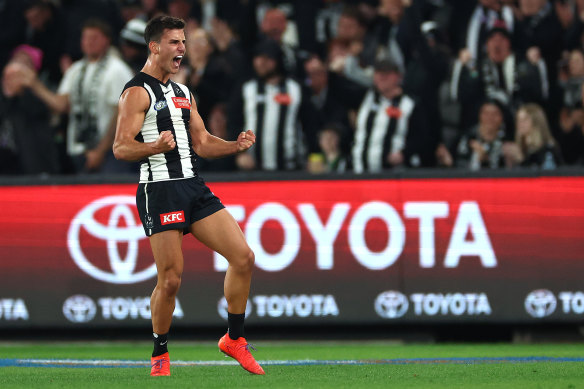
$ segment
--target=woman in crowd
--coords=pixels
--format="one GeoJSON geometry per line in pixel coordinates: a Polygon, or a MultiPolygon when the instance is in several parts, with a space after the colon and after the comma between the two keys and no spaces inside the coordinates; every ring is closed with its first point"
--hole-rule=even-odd
{"type": "Polygon", "coordinates": [[[515,141],[504,145],[504,150],[506,165],[508,167],[522,166],[527,167],[537,167],[548,170],[556,168],[561,162],[561,156],[555,140],[551,134],[547,120],[544,111],[539,105],[530,103],[521,106],[517,112],[516,119],[516,128],[515,141]]]}

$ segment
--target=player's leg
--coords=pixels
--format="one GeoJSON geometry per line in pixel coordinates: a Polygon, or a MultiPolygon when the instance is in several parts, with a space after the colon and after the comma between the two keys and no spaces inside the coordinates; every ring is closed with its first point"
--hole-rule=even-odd
{"type": "Polygon", "coordinates": [[[149,238],[158,273],[156,286],[151,297],[151,312],[154,342],[154,349],[152,355],[152,366],[151,375],[170,375],[168,351],[167,346],[167,335],[169,331],[175,306],[175,298],[180,286],[183,267],[183,257],[181,248],[183,232],[179,230],[169,230],[154,234],[149,238]]]}
{"type": "Polygon", "coordinates": [[[182,239],[183,233],[179,230],[169,230],[154,234],[149,238],[157,269],[157,283],[151,297],[151,307],[152,323],[154,332],[160,334],[165,334],[169,330],[175,306],[175,298],[180,286],[183,269],[182,239]]]}
{"type": "Polygon", "coordinates": [[[243,327],[247,300],[249,293],[254,257],[253,251],[249,247],[239,226],[235,220],[227,210],[223,209],[191,224],[190,232],[199,240],[208,247],[222,255],[226,258],[229,264],[224,281],[224,292],[228,307],[228,318],[229,332],[222,337],[219,342],[219,347],[221,351],[237,360],[243,368],[254,374],[265,374],[263,369],[255,360],[249,351],[248,345],[244,335],[243,327]]]}
{"type": "Polygon", "coordinates": [[[239,226],[235,220],[227,210],[223,209],[192,224],[190,228],[191,233],[200,241],[208,247],[225,257],[229,263],[224,282],[224,291],[228,306],[228,312],[235,314],[244,314],[249,293],[254,257],[253,251],[249,247],[239,226]]]}

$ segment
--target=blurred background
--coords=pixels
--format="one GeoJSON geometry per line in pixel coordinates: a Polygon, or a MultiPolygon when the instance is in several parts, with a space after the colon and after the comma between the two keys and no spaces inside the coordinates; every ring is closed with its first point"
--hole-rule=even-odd
{"type": "MultiPolygon", "coordinates": [[[[259,141],[250,152],[219,160],[199,160],[199,172],[239,222],[257,258],[247,316],[251,332],[324,337],[510,340],[543,337],[581,339],[584,308],[584,107],[584,0],[324,0],[316,1],[195,0],[0,0],[0,64],[2,83],[0,105],[0,328],[17,337],[106,334],[113,337],[150,336],[149,296],[155,282],[155,267],[134,203],[139,164],[114,160],[112,150],[118,99],[125,84],[141,69],[148,55],[143,35],[147,20],[162,13],[185,19],[187,54],[173,80],[189,86],[209,133],[233,141],[241,130],[253,129],[259,141]]],[[[209,333],[226,325],[226,306],[221,296],[225,262],[193,239],[184,239],[185,271],[172,327],[186,336],[209,333]]]]}

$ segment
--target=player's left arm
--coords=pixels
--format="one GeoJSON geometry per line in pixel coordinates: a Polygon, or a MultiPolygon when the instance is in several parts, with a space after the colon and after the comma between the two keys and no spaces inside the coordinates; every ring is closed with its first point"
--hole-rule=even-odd
{"type": "Polygon", "coordinates": [[[190,132],[192,139],[194,151],[201,157],[210,159],[223,157],[245,151],[251,147],[255,142],[256,137],[253,131],[249,130],[240,133],[236,141],[227,141],[213,135],[208,132],[200,115],[199,115],[194,97],[191,94],[191,101],[190,132]]]}

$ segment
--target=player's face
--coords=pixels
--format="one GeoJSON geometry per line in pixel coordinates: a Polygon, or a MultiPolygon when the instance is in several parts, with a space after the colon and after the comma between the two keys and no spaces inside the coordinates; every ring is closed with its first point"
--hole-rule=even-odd
{"type": "Polygon", "coordinates": [[[178,72],[181,62],[185,54],[186,48],[185,43],[186,43],[184,30],[178,29],[165,29],[162,36],[159,44],[158,57],[158,62],[159,66],[169,73],[174,74],[178,72]]]}

